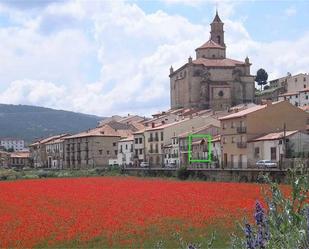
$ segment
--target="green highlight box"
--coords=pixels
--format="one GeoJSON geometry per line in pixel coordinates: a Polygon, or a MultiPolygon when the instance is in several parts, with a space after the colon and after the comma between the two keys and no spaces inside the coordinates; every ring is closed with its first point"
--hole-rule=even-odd
{"type": "Polygon", "coordinates": [[[188,137],[188,157],[189,163],[195,163],[193,162],[204,163],[210,163],[212,162],[211,151],[211,142],[212,138],[211,135],[207,134],[190,134],[188,137]],[[206,137],[208,149],[207,158],[208,159],[192,159],[192,139],[194,138],[198,138],[205,139],[206,137]]]}

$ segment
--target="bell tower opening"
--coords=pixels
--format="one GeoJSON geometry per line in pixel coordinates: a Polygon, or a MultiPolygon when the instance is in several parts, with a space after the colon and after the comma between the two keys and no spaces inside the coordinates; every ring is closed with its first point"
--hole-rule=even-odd
{"type": "Polygon", "coordinates": [[[221,20],[218,14],[218,11],[216,11],[216,14],[211,24],[211,30],[210,32],[211,36],[211,40],[215,42],[220,45],[220,46],[225,47],[224,38],[224,32],[223,28],[224,24],[221,20]]]}

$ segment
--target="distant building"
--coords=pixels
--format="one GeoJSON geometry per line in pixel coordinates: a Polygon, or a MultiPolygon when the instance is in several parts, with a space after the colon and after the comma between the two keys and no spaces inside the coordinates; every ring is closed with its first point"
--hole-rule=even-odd
{"type": "Polygon", "coordinates": [[[229,107],[243,103],[253,102],[254,98],[254,76],[250,74],[250,68],[251,64],[248,57],[243,61],[234,60],[226,57],[226,46],[224,38],[224,25],[217,12],[211,24],[210,39],[200,47],[196,48],[196,59],[188,58],[188,62],[176,70],[170,67],[170,75],[171,109],[184,108],[188,108],[192,107],[205,109],[220,110],[228,109],[229,107]]]}
{"type": "Polygon", "coordinates": [[[133,160],[133,164],[135,167],[139,166],[141,162],[145,161],[145,142],[144,133],[144,129],[133,133],[133,153],[134,151],[133,160]]]}
{"type": "Polygon", "coordinates": [[[8,168],[10,165],[10,153],[5,151],[0,150],[0,168],[8,168]]]}
{"type": "Polygon", "coordinates": [[[306,88],[297,92],[290,92],[283,94],[279,95],[278,99],[281,100],[287,100],[292,104],[296,106],[309,106],[309,87],[307,88],[306,88]]]}
{"type": "Polygon", "coordinates": [[[28,152],[12,152],[14,153],[10,153],[10,156],[9,161],[10,167],[14,167],[19,168],[29,167],[31,166],[30,153],[28,152]]]}
{"type": "Polygon", "coordinates": [[[25,144],[24,140],[15,138],[0,138],[0,146],[7,150],[12,149],[15,151],[23,151],[25,148],[25,144]]]}
{"type": "Polygon", "coordinates": [[[269,133],[277,132],[283,130],[285,125],[286,130],[298,130],[302,132],[306,132],[306,127],[309,123],[309,114],[286,101],[273,102],[269,101],[266,104],[253,107],[219,118],[221,122],[221,131],[222,161],[223,167],[234,168],[244,168],[255,165],[256,160],[248,147],[248,141],[252,141],[254,139],[265,135],[269,133]]]}

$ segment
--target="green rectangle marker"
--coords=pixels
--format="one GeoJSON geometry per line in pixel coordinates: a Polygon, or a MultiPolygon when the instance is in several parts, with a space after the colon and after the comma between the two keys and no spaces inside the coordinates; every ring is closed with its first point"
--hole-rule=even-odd
{"type": "Polygon", "coordinates": [[[212,138],[211,135],[207,134],[190,134],[188,137],[188,157],[189,163],[197,162],[204,163],[210,163],[212,162],[211,153],[211,142],[212,138]],[[198,138],[207,139],[207,143],[208,149],[207,159],[196,159],[192,158],[192,139],[194,138],[198,138]]]}

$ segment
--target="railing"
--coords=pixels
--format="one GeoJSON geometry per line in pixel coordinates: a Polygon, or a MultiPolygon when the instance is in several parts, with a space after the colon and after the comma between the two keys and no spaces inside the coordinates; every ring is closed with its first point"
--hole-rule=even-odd
{"type": "Polygon", "coordinates": [[[246,133],[247,132],[246,127],[237,127],[237,133],[246,133]]]}
{"type": "Polygon", "coordinates": [[[245,142],[237,142],[237,147],[240,148],[247,148],[247,143],[245,142]]]}

